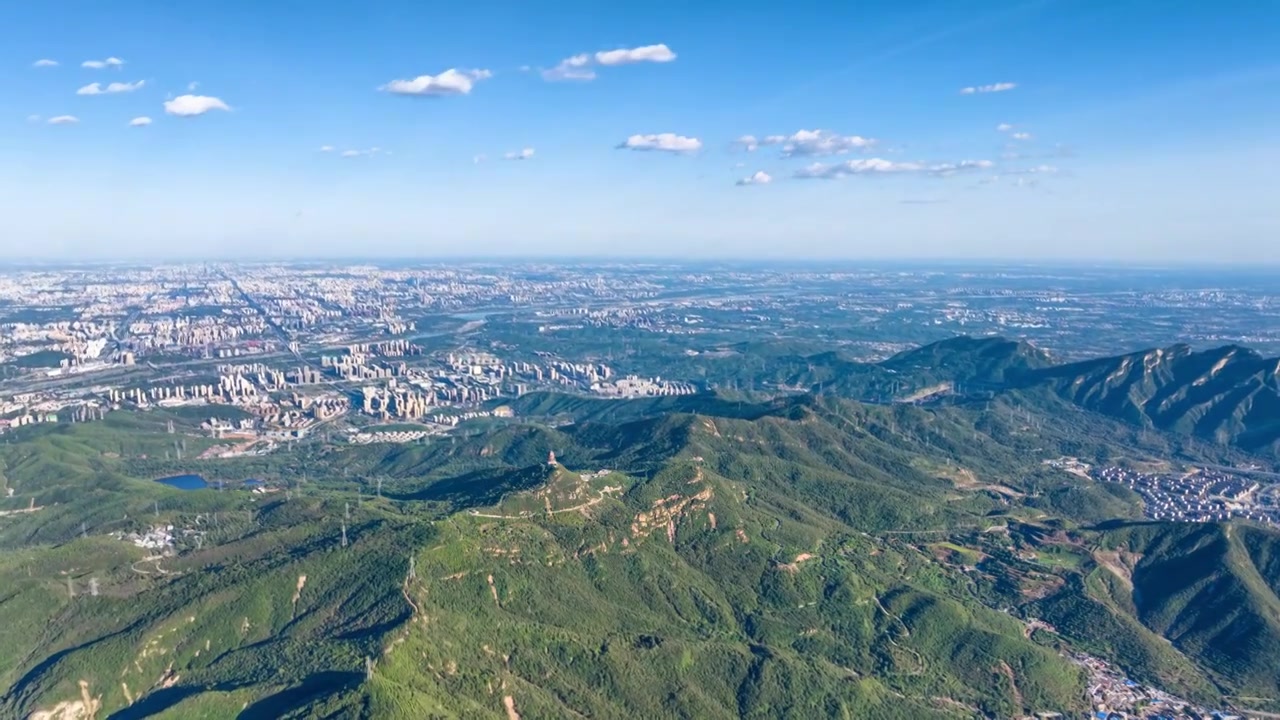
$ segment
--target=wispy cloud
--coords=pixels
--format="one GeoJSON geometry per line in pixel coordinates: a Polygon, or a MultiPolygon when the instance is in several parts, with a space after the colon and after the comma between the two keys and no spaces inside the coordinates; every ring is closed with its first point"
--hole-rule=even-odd
{"type": "Polygon", "coordinates": [[[465,95],[471,92],[476,82],[492,77],[492,73],[485,69],[460,70],[451,68],[437,75],[423,75],[407,80],[399,79],[391,81],[379,89],[395,94],[415,96],[436,96],[465,95]]]}
{"type": "Polygon", "coordinates": [[[1015,128],[1012,124],[1006,123],[1001,123],[996,126],[997,132],[1006,133],[1011,131],[1015,128]]]}
{"type": "Polygon", "coordinates": [[[694,152],[702,148],[702,143],[698,138],[682,136],[672,133],[657,133],[659,134],[633,135],[617,145],[617,149],[625,149],[639,151],[655,151],[677,153],[685,153],[694,152]]]}
{"type": "Polygon", "coordinates": [[[674,61],[677,56],[666,44],[656,44],[641,47],[575,54],[560,61],[556,66],[542,71],[542,77],[549,81],[561,81],[570,80],[587,81],[595,79],[597,75],[593,66],[613,66],[645,62],[664,63],[674,61]]]}
{"type": "Polygon", "coordinates": [[[752,135],[739,138],[738,143],[751,150],[760,145],[780,146],[783,157],[804,156],[824,156],[844,154],[854,151],[867,151],[878,143],[875,139],[854,135],[847,136],[825,130],[802,130],[790,135],[769,135],[758,141],[752,135]]]}
{"type": "Polygon", "coordinates": [[[126,93],[133,92],[145,86],[146,80],[140,80],[132,83],[123,82],[113,82],[108,84],[104,87],[101,83],[95,82],[80,88],[76,91],[76,95],[83,95],[88,96],[97,95],[126,93]]]}
{"type": "Polygon", "coordinates": [[[1002,174],[1007,175],[1050,175],[1059,173],[1060,169],[1056,166],[1042,164],[1039,165],[1021,168],[1009,168],[1007,167],[1002,170],[1002,174]]]}
{"type": "Polygon", "coordinates": [[[210,96],[191,95],[189,94],[180,96],[164,102],[164,109],[167,114],[183,117],[191,117],[201,115],[214,110],[225,111],[230,111],[230,107],[219,98],[210,96]]]}
{"type": "Polygon", "coordinates": [[[47,123],[53,125],[60,125],[75,124],[79,123],[79,119],[77,117],[70,115],[60,115],[48,119],[47,123]]]}
{"type": "Polygon", "coordinates": [[[480,164],[486,161],[487,157],[485,154],[478,154],[473,157],[473,164],[480,164]]]}
{"type": "Polygon", "coordinates": [[[38,114],[29,114],[26,119],[28,123],[37,123],[42,120],[42,116],[38,114]]]}
{"type": "Polygon", "coordinates": [[[674,61],[677,56],[666,44],[657,44],[627,49],[620,49],[595,53],[595,61],[601,65],[610,66],[643,62],[653,62],[662,63],[674,61]]]}
{"type": "Polygon", "coordinates": [[[596,77],[596,73],[591,67],[591,56],[585,53],[566,58],[554,67],[542,71],[543,78],[550,81],[567,80],[591,80],[596,77]]]}
{"type": "Polygon", "coordinates": [[[814,163],[795,172],[793,177],[801,179],[837,179],[849,176],[866,175],[919,174],[941,176],[948,176],[961,172],[988,169],[995,165],[989,160],[966,160],[953,163],[928,164],[917,162],[900,162],[887,160],[880,158],[868,158],[856,159],[834,164],[814,163]]]}
{"type": "Polygon", "coordinates": [[[926,170],[930,174],[941,176],[949,176],[957,173],[964,172],[990,169],[994,167],[994,162],[987,160],[964,160],[954,163],[945,163],[930,165],[926,170]]]}
{"type": "Polygon", "coordinates": [[[373,147],[366,149],[352,149],[343,151],[340,153],[340,157],[347,158],[368,157],[376,155],[384,152],[378,147],[373,147]]]}
{"type": "Polygon", "coordinates": [[[129,123],[129,127],[145,127],[151,125],[153,121],[150,117],[144,116],[140,116],[132,119],[129,123]]]}
{"type": "Polygon", "coordinates": [[[533,159],[535,152],[534,148],[527,147],[517,151],[508,152],[504,154],[504,159],[509,160],[524,160],[533,159]]]}
{"type": "Polygon", "coordinates": [[[335,148],[330,145],[324,145],[317,150],[322,153],[329,153],[333,152],[335,148]]]}
{"type": "Polygon", "coordinates": [[[1012,90],[1018,87],[1017,83],[1011,82],[1001,82],[992,84],[966,87],[961,89],[959,93],[965,95],[1005,92],[1012,90]]]}
{"type": "Polygon", "coordinates": [[[760,145],[759,139],[753,135],[743,135],[736,139],[733,144],[749,152],[754,152],[760,145]]]}
{"type": "Polygon", "coordinates": [[[86,60],[80,65],[84,68],[95,69],[102,69],[110,67],[122,67],[126,62],[116,57],[109,57],[103,60],[86,60]]]}
{"type": "Polygon", "coordinates": [[[749,176],[740,179],[734,184],[741,186],[767,184],[771,182],[774,178],[764,171],[758,171],[749,176]]]}
{"type": "Polygon", "coordinates": [[[963,22],[940,27],[927,25],[906,29],[900,33],[902,42],[878,49],[869,46],[870,54],[856,58],[847,65],[822,72],[809,73],[806,81],[790,84],[776,94],[766,95],[750,108],[739,108],[741,112],[754,111],[774,106],[791,97],[818,92],[829,92],[834,80],[855,71],[899,57],[952,38],[969,34],[1023,18],[1055,4],[1060,0],[1031,0],[1013,5],[1000,4],[1000,9],[990,13],[979,15],[971,15],[963,22]]]}
{"type": "Polygon", "coordinates": [[[59,66],[59,62],[52,59],[39,59],[32,64],[32,67],[37,68],[46,68],[59,66]]]}
{"type": "Polygon", "coordinates": [[[1015,140],[1019,140],[1023,141],[1032,139],[1033,136],[1027,132],[1016,132],[1011,134],[1011,137],[1015,140]]]}

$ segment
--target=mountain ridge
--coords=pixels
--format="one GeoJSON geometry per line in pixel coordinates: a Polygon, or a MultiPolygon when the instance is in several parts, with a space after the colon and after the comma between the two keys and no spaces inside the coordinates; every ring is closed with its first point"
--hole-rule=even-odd
{"type": "Polygon", "coordinates": [[[1055,363],[1050,354],[1029,343],[994,336],[979,338],[959,336],[908,350],[876,363],[860,363],[833,352],[808,356],[809,367],[788,380],[791,384],[809,387],[817,393],[835,393],[869,402],[896,402],[980,397],[1002,392],[1046,390],[1077,406],[1139,425],[1193,436],[1255,452],[1280,452],[1280,358],[1268,358],[1245,346],[1229,345],[1197,351],[1185,343],[1075,362],[1055,363]]]}

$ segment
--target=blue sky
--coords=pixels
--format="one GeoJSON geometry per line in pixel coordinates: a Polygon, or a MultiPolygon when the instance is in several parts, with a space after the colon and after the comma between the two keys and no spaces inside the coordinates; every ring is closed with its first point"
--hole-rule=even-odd
{"type": "Polygon", "coordinates": [[[689,257],[977,258],[1274,262],[1280,258],[1280,3],[1250,0],[1082,0],[882,2],[325,2],[68,2],[44,0],[0,4],[0,257],[99,258],[112,257],[602,255],[689,257]]]}

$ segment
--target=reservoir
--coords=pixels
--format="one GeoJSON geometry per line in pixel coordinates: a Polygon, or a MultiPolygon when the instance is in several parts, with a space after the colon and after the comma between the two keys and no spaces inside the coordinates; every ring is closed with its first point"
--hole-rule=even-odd
{"type": "Polygon", "coordinates": [[[157,479],[155,481],[180,490],[195,490],[208,488],[209,484],[202,476],[194,474],[185,474],[157,479]]]}

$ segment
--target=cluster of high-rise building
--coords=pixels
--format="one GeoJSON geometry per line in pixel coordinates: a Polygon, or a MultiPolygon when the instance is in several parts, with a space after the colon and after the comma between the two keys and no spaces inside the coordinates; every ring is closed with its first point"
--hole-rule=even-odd
{"type": "Polygon", "coordinates": [[[108,267],[0,273],[0,362],[40,352],[16,374],[34,394],[0,417],[88,421],[121,407],[144,410],[185,405],[231,405],[252,414],[227,428],[215,421],[208,430],[262,433],[291,432],[353,412],[381,420],[411,420],[448,426],[485,412],[485,403],[540,387],[620,396],[684,392],[681,386],[658,381],[618,383],[613,369],[602,362],[581,362],[499,343],[459,350],[445,357],[427,357],[417,330],[422,318],[431,318],[431,336],[459,328],[470,334],[492,314],[523,308],[562,308],[550,316],[647,322],[656,312],[647,305],[663,287],[645,274],[623,274],[615,277],[551,267],[414,267],[192,264],[154,267],[108,267]]]}
{"type": "Polygon", "coordinates": [[[327,420],[346,413],[350,407],[350,400],[344,395],[334,393],[318,396],[303,395],[295,392],[292,396],[292,403],[303,412],[309,414],[317,420],[327,420]]]}
{"type": "Polygon", "coordinates": [[[181,316],[177,317],[141,315],[124,329],[127,339],[124,343],[136,352],[185,351],[213,349],[220,345],[235,344],[246,338],[258,338],[265,332],[267,327],[263,319],[246,310],[245,312],[196,317],[181,316]]]}
{"type": "Polygon", "coordinates": [[[383,387],[365,386],[361,392],[361,410],[364,414],[384,419],[425,419],[434,411],[453,406],[466,406],[483,403],[500,396],[502,392],[496,387],[457,385],[427,385],[423,383],[416,386],[389,384],[383,387]]]}
{"type": "Polygon", "coordinates": [[[362,353],[355,353],[346,355],[321,357],[321,369],[327,369],[340,379],[347,380],[387,379],[406,374],[406,365],[402,362],[383,365],[368,363],[369,356],[362,353]]]}
{"type": "Polygon", "coordinates": [[[660,377],[650,378],[641,378],[634,376],[628,376],[612,382],[595,382],[589,387],[592,392],[603,396],[625,398],[687,395],[696,393],[698,388],[688,383],[666,380],[660,377]]]}
{"type": "Polygon", "coordinates": [[[285,375],[287,382],[302,385],[317,384],[325,381],[324,376],[321,370],[306,366],[301,366],[287,372],[285,375]]]}
{"type": "Polygon", "coordinates": [[[369,343],[353,344],[348,347],[348,354],[353,355],[375,355],[385,357],[419,356],[423,354],[423,348],[405,339],[369,343]]]}
{"type": "Polygon", "coordinates": [[[433,393],[416,391],[411,388],[399,387],[388,387],[380,388],[366,385],[361,392],[361,411],[367,415],[384,418],[416,419],[424,417],[428,411],[436,406],[437,400],[433,393]]]}
{"type": "Polygon", "coordinates": [[[257,398],[257,388],[240,376],[223,376],[217,385],[209,384],[158,386],[147,388],[136,387],[127,389],[112,388],[106,391],[105,396],[113,404],[130,402],[138,406],[147,406],[153,404],[181,404],[193,401],[203,401],[213,403],[232,405],[244,405],[251,398],[257,398]]]}

